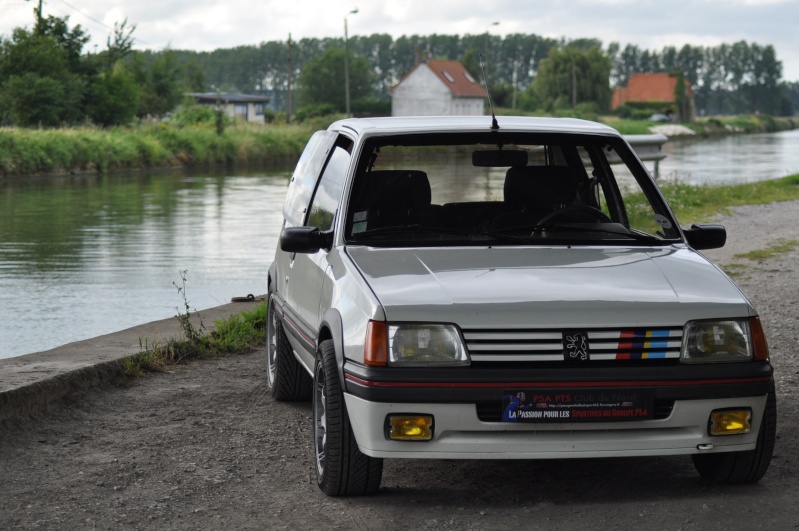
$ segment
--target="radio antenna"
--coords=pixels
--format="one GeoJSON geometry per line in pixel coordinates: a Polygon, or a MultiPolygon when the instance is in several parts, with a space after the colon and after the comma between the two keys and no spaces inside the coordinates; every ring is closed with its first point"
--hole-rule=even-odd
{"type": "Polygon", "coordinates": [[[488,88],[487,79],[484,66],[483,58],[482,54],[479,54],[479,63],[482,73],[484,85],[487,95],[492,118],[491,130],[495,131],[499,130],[499,126],[494,112],[491,96],[488,88]]]}

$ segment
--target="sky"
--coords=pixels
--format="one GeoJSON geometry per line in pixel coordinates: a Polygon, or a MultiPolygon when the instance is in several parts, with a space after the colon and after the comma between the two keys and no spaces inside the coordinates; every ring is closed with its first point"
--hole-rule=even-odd
{"type": "MultiPolygon", "coordinates": [[[[799,82],[799,0],[393,0],[381,1],[333,0],[43,0],[44,15],[69,16],[70,25],[80,24],[92,38],[84,51],[103,50],[115,24],[127,19],[129,24],[135,24],[136,49],[159,49],[167,48],[203,51],[287,39],[290,33],[294,41],[308,37],[343,37],[346,16],[350,36],[387,33],[393,36],[440,34],[480,34],[505,35],[515,33],[535,34],[553,38],[598,38],[606,46],[611,42],[636,45],[643,49],[660,50],[665,46],[699,45],[712,46],[744,40],[764,45],[772,44],[783,64],[783,80],[799,82]]],[[[33,9],[39,0],[0,0],[0,35],[9,37],[14,27],[32,27],[33,9]]]]}

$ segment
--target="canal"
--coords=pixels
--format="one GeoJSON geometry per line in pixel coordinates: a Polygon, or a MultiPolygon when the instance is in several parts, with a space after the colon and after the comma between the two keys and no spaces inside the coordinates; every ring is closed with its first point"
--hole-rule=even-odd
{"type": "MultiPolygon", "coordinates": [[[[282,216],[282,205],[291,169],[278,169],[252,173],[187,175],[175,173],[0,179],[0,359],[31,353],[175,315],[184,303],[174,284],[181,285],[181,271],[186,271],[186,294],[192,308],[200,310],[229,302],[231,297],[266,293],[266,271],[273,257],[282,216]]],[[[757,181],[799,172],[799,130],[775,134],[743,135],[709,140],[671,141],[664,148],[668,155],[660,164],[660,178],[707,184],[757,181]]]]}

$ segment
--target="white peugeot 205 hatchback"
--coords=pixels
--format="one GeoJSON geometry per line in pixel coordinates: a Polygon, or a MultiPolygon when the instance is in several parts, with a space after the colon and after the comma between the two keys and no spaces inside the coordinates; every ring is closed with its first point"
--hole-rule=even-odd
{"type": "Polygon", "coordinates": [[[691,455],[699,475],[717,482],[756,482],[767,472],[775,441],[776,403],[767,343],[756,311],[734,282],[696,250],[723,246],[727,235],[723,226],[707,224],[681,228],[648,171],[621,135],[607,126],[579,120],[473,117],[346,119],[312,135],[289,183],[279,247],[269,272],[268,385],[275,400],[312,400],[314,455],[319,487],[329,496],[372,494],[380,487],[383,458],[530,459],[676,455],[691,455]]]}

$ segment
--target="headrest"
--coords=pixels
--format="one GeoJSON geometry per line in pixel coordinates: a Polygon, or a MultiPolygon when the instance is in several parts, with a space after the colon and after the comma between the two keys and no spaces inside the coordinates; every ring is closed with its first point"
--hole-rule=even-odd
{"type": "Polygon", "coordinates": [[[544,207],[562,204],[570,204],[574,200],[577,190],[577,184],[570,170],[564,166],[521,166],[508,168],[504,186],[504,197],[506,202],[515,205],[523,206],[544,207]]]}
{"type": "Polygon", "coordinates": [[[358,209],[365,209],[383,205],[384,203],[389,202],[405,206],[419,208],[431,205],[431,189],[426,173],[419,170],[380,170],[366,173],[361,176],[361,187],[357,202],[358,209]]]}

